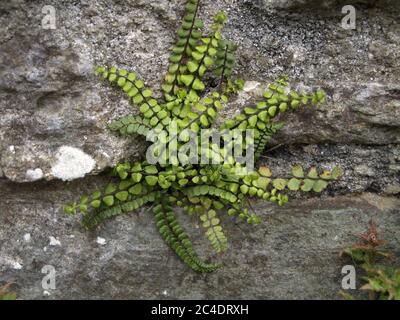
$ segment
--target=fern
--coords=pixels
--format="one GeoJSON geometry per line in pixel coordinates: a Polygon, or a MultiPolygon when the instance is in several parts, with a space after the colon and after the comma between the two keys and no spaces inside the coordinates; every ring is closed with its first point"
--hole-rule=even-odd
{"type": "Polygon", "coordinates": [[[215,210],[210,210],[199,217],[203,226],[206,230],[206,234],[213,247],[217,253],[224,252],[227,248],[227,240],[224,234],[220,225],[220,221],[215,210]]]}
{"type": "Polygon", "coordinates": [[[138,116],[129,115],[121,118],[110,123],[108,127],[112,131],[118,132],[119,134],[124,135],[137,134],[141,135],[146,136],[152,128],[148,119],[144,119],[138,116]]]}
{"type": "Polygon", "coordinates": [[[187,234],[180,225],[173,208],[180,207],[189,215],[196,215],[216,253],[224,252],[229,247],[219,216],[224,213],[250,224],[257,224],[262,221],[256,213],[250,213],[248,206],[248,197],[255,197],[282,205],[288,201],[288,192],[322,192],[331,181],[339,178],[342,170],[335,168],[331,171],[318,172],[315,167],[305,171],[301,166],[295,165],[286,177],[276,177],[268,167],[261,167],[257,171],[249,170],[233,156],[226,153],[226,149],[237,147],[241,155],[253,153],[257,160],[272,137],[283,125],[282,114],[310,105],[325,102],[325,93],[321,90],[311,94],[301,93],[288,89],[287,77],[282,77],[270,85],[260,101],[244,108],[240,114],[226,121],[204,140],[199,138],[202,129],[213,128],[218,114],[228,102],[230,97],[243,88],[243,80],[231,78],[235,57],[236,45],[222,38],[221,31],[228,18],[223,12],[217,14],[208,34],[203,33],[204,23],[198,18],[199,0],[188,0],[186,11],[169,59],[170,64],[161,88],[164,94],[162,99],[157,100],[135,73],[114,67],[96,67],[96,74],[124,92],[135,107],[139,109],[140,115],[129,114],[109,124],[109,129],[123,136],[137,134],[151,138],[153,143],[146,152],[158,161],[121,162],[112,170],[113,182],[87,196],[82,196],[79,201],[66,205],[64,209],[68,214],[83,213],[82,224],[89,229],[93,229],[106,220],[118,215],[130,213],[147,204],[153,204],[155,224],[165,242],[174,250],[178,257],[194,270],[200,272],[212,272],[221,264],[206,263],[196,254],[187,234]],[[194,155],[183,153],[178,156],[169,152],[171,148],[183,149],[189,140],[199,147],[194,155]],[[211,137],[216,132],[228,132],[233,138],[224,140],[222,149],[211,137]],[[207,165],[191,161],[194,156],[210,160],[207,165]],[[244,133],[249,128],[254,134],[254,146],[244,133]],[[206,88],[209,81],[217,84],[214,89],[206,88]]]}

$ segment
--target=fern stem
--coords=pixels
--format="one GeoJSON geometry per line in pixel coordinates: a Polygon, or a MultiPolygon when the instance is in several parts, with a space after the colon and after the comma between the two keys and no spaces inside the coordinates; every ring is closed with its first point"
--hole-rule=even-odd
{"type": "Polygon", "coordinates": [[[225,71],[227,58],[228,48],[228,44],[226,44],[225,49],[224,61],[222,70],[221,75],[217,88],[220,88],[223,82],[225,75],[225,71]]]}

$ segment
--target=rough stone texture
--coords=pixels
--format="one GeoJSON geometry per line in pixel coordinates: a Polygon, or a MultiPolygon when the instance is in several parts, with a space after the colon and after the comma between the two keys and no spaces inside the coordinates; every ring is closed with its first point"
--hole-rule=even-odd
{"type": "MultiPolygon", "coordinates": [[[[130,109],[123,95],[100,83],[91,73],[96,64],[111,64],[136,70],[150,86],[157,88],[167,67],[168,49],[174,40],[174,31],[178,25],[182,12],[182,1],[114,1],[107,5],[101,2],[85,1],[37,1],[33,2],[7,1],[0,4],[0,69],[0,167],[4,176],[13,181],[29,181],[33,179],[27,170],[41,169],[46,180],[54,177],[51,171],[59,148],[65,145],[82,149],[96,161],[95,173],[141,151],[138,141],[121,140],[104,129],[109,120],[128,113],[130,109]],[[41,26],[43,5],[53,4],[56,10],[56,30],[44,30],[41,26]]],[[[329,104],[288,116],[288,125],[277,138],[276,143],[318,143],[325,142],[381,145],[400,142],[400,67],[400,25],[399,20],[400,4],[396,1],[360,1],[357,6],[357,30],[343,30],[340,25],[341,17],[341,1],[326,1],[302,1],[204,1],[201,16],[209,17],[220,9],[225,9],[230,17],[224,36],[239,43],[237,74],[247,80],[260,82],[259,87],[283,73],[288,74],[294,86],[305,89],[323,87],[329,93],[329,104]]],[[[238,107],[234,102],[226,112],[231,115],[238,107]]]]}
{"type": "MultiPolygon", "coordinates": [[[[52,180],[60,153],[68,146],[83,150],[85,159],[94,159],[95,167],[91,174],[97,174],[123,159],[137,157],[146,148],[143,140],[116,138],[105,129],[108,121],[130,112],[131,108],[122,95],[96,80],[91,71],[99,63],[135,69],[150,86],[157,88],[167,66],[168,52],[182,13],[182,1],[30,1],[14,0],[0,2],[0,193],[4,202],[0,212],[0,283],[13,281],[20,298],[45,298],[40,283],[43,276],[40,271],[45,264],[53,265],[57,271],[57,289],[51,292],[51,298],[338,298],[342,261],[336,256],[339,249],[353,241],[351,234],[363,231],[371,216],[377,221],[395,253],[399,254],[400,129],[400,3],[396,1],[352,1],[357,10],[357,30],[343,30],[340,25],[342,17],[341,8],[347,1],[329,0],[324,2],[313,0],[205,1],[200,14],[206,18],[223,8],[230,16],[224,35],[239,44],[237,75],[248,81],[247,90],[222,114],[224,119],[258,96],[267,83],[283,73],[288,74],[294,87],[306,90],[321,87],[329,93],[328,104],[287,116],[287,125],[272,143],[273,150],[261,160],[282,173],[288,165],[298,162],[306,166],[330,167],[337,163],[346,171],[343,179],[325,192],[322,199],[299,197],[286,207],[277,209],[268,204],[256,203],[256,209],[268,222],[256,228],[227,222],[226,227],[231,243],[230,251],[222,257],[227,267],[211,275],[197,275],[186,268],[163,243],[147,213],[117,218],[93,233],[83,232],[76,218],[65,216],[61,210],[61,204],[105,181],[101,175],[66,183],[36,179],[52,180]],[[43,5],[55,5],[57,27],[54,31],[41,29],[43,5]],[[348,194],[366,192],[359,196],[348,194]]],[[[201,256],[210,256],[211,250],[197,228],[190,228],[201,256]]]]}
{"type": "Polygon", "coordinates": [[[195,274],[179,261],[159,236],[150,214],[145,210],[127,217],[120,217],[103,225],[99,230],[89,233],[82,229],[77,218],[62,214],[61,205],[76,193],[99,183],[100,178],[87,178],[85,187],[78,181],[66,184],[58,182],[26,184],[21,186],[10,183],[1,183],[0,188],[7,209],[0,215],[1,231],[0,282],[15,282],[14,289],[21,299],[74,299],[117,298],[124,299],[147,298],[213,299],[218,298],[253,299],[338,299],[341,280],[341,267],[351,262],[338,257],[342,248],[358,240],[351,234],[364,232],[369,219],[373,218],[378,224],[383,237],[389,240],[389,247],[398,257],[400,236],[398,209],[400,205],[400,199],[382,197],[370,193],[355,197],[348,196],[326,197],[319,199],[295,200],[282,208],[260,202],[254,203],[254,207],[266,223],[256,227],[234,222],[225,217],[223,222],[230,241],[230,250],[221,257],[215,257],[199,226],[184,215],[181,220],[191,235],[200,256],[220,260],[225,264],[224,268],[208,275],[195,274]],[[41,285],[43,275],[40,270],[46,265],[52,265],[56,270],[56,290],[48,290],[51,295],[46,295],[41,285]],[[31,236],[26,242],[26,234],[31,236]]]}

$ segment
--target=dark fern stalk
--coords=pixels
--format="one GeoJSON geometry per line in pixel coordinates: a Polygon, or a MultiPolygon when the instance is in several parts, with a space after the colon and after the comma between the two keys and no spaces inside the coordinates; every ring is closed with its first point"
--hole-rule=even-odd
{"type": "MultiPolygon", "coordinates": [[[[211,272],[221,265],[203,262],[195,252],[188,236],[179,223],[173,207],[181,207],[187,214],[197,216],[215,252],[222,252],[227,249],[228,243],[218,216],[225,213],[251,224],[260,223],[261,219],[254,213],[248,213],[248,197],[257,197],[281,205],[288,201],[287,191],[320,192],[327,187],[329,181],[337,179],[342,173],[339,168],[320,173],[313,167],[306,173],[301,166],[294,166],[287,178],[274,177],[269,167],[262,167],[257,171],[238,174],[243,165],[232,159],[226,163],[212,164],[189,164],[187,159],[169,155],[163,148],[155,148],[152,152],[168,162],[152,164],[146,161],[118,164],[113,171],[115,179],[102,190],[98,190],[87,196],[81,196],[80,201],[64,206],[68,214],[83,213],[82,223],[86,228],[93,229],[106,220],[118,215],[130,213],[147,204],[152,204],[156,226],[165,241],[185,263],[197,272],[211,272]]],[[[167,74],[161,87],[165,97],[160,100],[155,99],[151,90],[137,77],[136,73],[114,67],[96,67],[96,74],[122,90],[133,105],[139,108],[141,115],[128,115],[112,122],[109,129],[123,136],[135,134],[146,136],[151,130],[159,130],[158,138],[164,140],[164,145],[181,147],[194,136],[199,136],[200,130],[212,127],[219,112],[228,102],[230,96],[238,92],[243,86],[243,80],[230,78],[234,63],[236,46],[222,39],[221,31],[228,17],[221,11],[216,15],[209,35],[203,34],[204,23],[197,17],[199,10],[199,0],[188,0],[181,28],[178,31],[178,40],[173,47],[167,74]],[[203,78],[208,72],[214,75],[219,83],[216,89],[207,90],[203,78]],[[174,134],[169,128],[175,122],[178,132],[174,134]],[[178,142],[172,142],[178,137],[178,142]]],[[[277,116],[291,110],[296,110],[303,106],[323,102],[326,94],[321,90],[309,95],[287,90],[287,79],[283,77],[270,85],[261,102],[243,108],[242,113],[223,123],[219,130],[241,129],[254,129],[255,144],[254,149],[256,159],[260,156],[269,140],[284,124],[276,121],[277,116]]],[[[219,147],[211,144],[203,151],[209,159],[222,159],[223,155],[219,147]]],[[[245,140],[240,146],[243,152],[249,151],[250,146],[245,140]]],[[[234,142],[226,142],[228,148],[234,142]]]]}

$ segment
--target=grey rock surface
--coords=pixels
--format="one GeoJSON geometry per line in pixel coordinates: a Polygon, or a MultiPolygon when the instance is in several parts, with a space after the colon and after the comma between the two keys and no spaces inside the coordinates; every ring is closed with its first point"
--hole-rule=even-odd
{"type": "Polygon", "coordinates": [[[200,275],[193,272],[179,260],[165,244],[156,230],[151,213],[145,210],[128,216],[121,216],[104,224],[101,228],[90,233],[82,229],[77,218],[65,215],[61,209],[62,204],[76,194],[102,182],[101,177],[85,179],[85,186],[79,181],[66,184],[59,182],[25,184],[21,186],[10,183],[0,183],[0,190],[5,200],[0,216],[1,230],[0,283],[12,282],[20,299],[127,299],[152,298],[207,299],[227,298],[236,299],[338,299],[341,288],[341,268],[350,262],[339,257],[339,251],[358,240],[352,235],[365,232],[369,219],[373,218],[377,223],[382,236],[389,241],[388,247],[399,257],[400,228],[399,199],[379,196],[369,193],[354,197],[350,196],[324,197],[316,199],[296,200],[281,208],[261,202],[254,203],[254,207],[264,221],[262,225],[250,226],[224,217],[223,223],[231,244],[227,253],[219,257],[215,256],[196,221],[182,214],[180,219],[190,234],[200,256],[224,262],[225,267],[211,274],[200,275]],[[42,289],[42,268],[49,265],[56,269],[56,290],[46,290],[42,289]]]}
{"type": "Polygon", "coordinates": [[[222,114],[221,122],[258,97],[268,83],[282,74],[288,74],[293,87],[306,90],[322,88],[328,92],[328,104],[287,115],[285,127],[276,137],[260,162],[283,174],[291,164],[300,163],[306,167],[313,165],[330,168],[338,163],[344,170],[344,177],[328,189],[321,198],[293,195],[294,201],[281,209],[259,201],[253,205],[266,221],[256,228],[224,220],[231,248],[223,257],[215,257],[194,221],[182,217],[201,256],[224,261],[226,268],[209,275],[196,275],[179,261],[159,237],[149,214],[144,210],[139,213],[119,217],[89,234],[80,227],[78,218],[66,216],[61,210],[64,203],[103,184],[108,179],[100,173],[124,159],[137,158],[145,149],[145,141],[138,139],[122,139],[105,130],[109,121],[132,111],[124,96],[93,77],[93,69],[98,63],[133,69],[153,88],[158,88],[167,66],[170,47],[183,10],[183,0],[162,1],[33,1],[13,0],[0,2],[0,193],[4,202],[0,212],[0,284],[12,281],[20,299],[135,298],[282,298],[304,299],[339,298],[341,267],[347,263],[337,257],[340,249],[354,241],[352,234],[364,231],[370,218],[375,219],[392,249],[399,257],[400,126],[400,3],[396,1],[352,1],[357,10],[357,30],[344,30],[341,26],[343,0],[289,0],[255,1],[239,0],[203,1],[201,16],[210,22],[210,16],[222,8],[230,17],[224,35],[239,44],[236,75],[247,80],[246,89],[222,114]],[[46,293],[41,286],[44,265],[53,265],[57,272],[57,288],[46,293]],[[56,8],[56,30],[42,29],[43,8],[47,4],[56,8]]]}
{"type": "MultiPolygon", "coordinates": [[[[123,95],[102,84],[93,75],[94,66],[104,64],[128,68],[137,71],[150,87],[158,88],[166,68],[171,44],[182,13],[182,1],[113,1],[108,4],[92,1],[27,1],[2,1],[0,8],[0,104],[0,167],[5,177],[13,181],[61,178],[51,170],[57,162],[61,147],[68,146],[82,150],[95,161],[95,165],[81,174],[96,174],[121,160],[141,153],[144,145],[142,141],[117,138],[106,130],[106,125],[110,120],[129,113],[131,109],[123,95]],[[44,5],[53,5],[55,9],[56,30],[42,29],[43,10],[44,5]]],[[[204,1],[200,14],[209,22],[211,15],[224,8],[230,18],[224,36],[239,43],[237,75],[251,82],[250,90],[228,108],[224,116],[230,116],[267,83],[284,73],[289,75],[293,86],[307,91],[320,86],[329,93],[329,103],[290,115],[285,128],[274,143],[350,143],[376,145],[398,144],[400,139],[400,55],[400,28],[399,19],[400,5],[398,1],[355,1],[357,12],[357,30],[344,30],[340,24],[342,17],[340,1],[303,1],[204,1]]]]}

